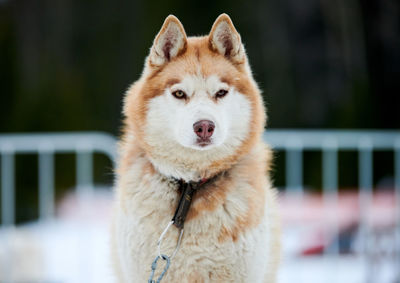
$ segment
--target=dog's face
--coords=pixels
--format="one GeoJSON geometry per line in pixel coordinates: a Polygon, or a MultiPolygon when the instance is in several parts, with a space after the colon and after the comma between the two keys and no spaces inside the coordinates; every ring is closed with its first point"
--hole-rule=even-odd
{"type": "Polygon", "coordinates": [[[176,147],[181,147],[201,151],[206,151],[219,148],[219,150],[235,150],[248,135],[251,112],[251,105],[249,100],[232,86],[225,82],[216,74],[205,76],[199,72],[199,74],[184,74],[180,80],[165,89],[163,94],[151,100],[148,106],[147,121],[146,129],[148,142],[162,147],[164,143],[172,143],[176,147]]]}
{"type": "Polygon", "coordinates": [[[169,16],[155,39],[141,79],[129,90],[125,106],[125,113],[127,117],[127,123],[133,125],[132,129],[140,140],[153,163],[163,173],[177,177],[185,177],[181,170],[201,171],[224,166],[224,162],[231,162],[246,151],[262,131],[264,123],[264,112],[258,89],[250,73],[246,55],[238,33],[227,15],[220,15],[208,36],[187,38],[183,27],[177,18],[169,16]]]}

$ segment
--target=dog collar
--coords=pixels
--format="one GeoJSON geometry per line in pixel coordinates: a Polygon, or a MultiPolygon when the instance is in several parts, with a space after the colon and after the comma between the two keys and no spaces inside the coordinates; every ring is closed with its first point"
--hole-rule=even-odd
{"type": "MultiPolygon", "coordinates": [[[[180,229],[183,229],[184,223],[192,202],[193,197],[196,191],[201,188],[212,179],[203,179],[198,182],[185,182],[181,180],[179,182],[179,189],[182,193],[173,217],[171,221],[172,221],[175,226],[180,229]]],[[[214,179],[215,177],[211,178],[214,179]]]]}

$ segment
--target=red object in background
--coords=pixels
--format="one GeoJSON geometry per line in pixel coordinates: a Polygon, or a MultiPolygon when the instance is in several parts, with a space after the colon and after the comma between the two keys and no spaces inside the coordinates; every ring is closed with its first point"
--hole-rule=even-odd
{"type": "Polygon", "coordinates": [[[322,244],[318,245],[315,245],[315,246],[304,249],[301,253],[301,255],[305,256],[314,255],[318,255],[323,254],[324,250],[325,250],[325,246],[322,244]]]}
{"type": "MultiPolygon", "coordinates": [[[[339,194],[334,202],[330,202],[328,207],[324,196],[320,194],[305,194],[300,198],[296,194],[284,193],[280,193],[280,204],[283,228],[291,231],[289,243],[290,250],[294,255],[301,256],[311,256],[320,255],[330,248],[332,244],[337,244],[341,253],[349,253],[354,252],[354,242],[360,223],[362,215],[360,215],[360,195],[353,191],[339,194]]],[[[371,195],[365,215],[368,224],[372,231],[378,231],[384,229],[392,230],[395,226],[396,217],[395,208],[395,199],[393,190],[379,191],[371,195]]]]}

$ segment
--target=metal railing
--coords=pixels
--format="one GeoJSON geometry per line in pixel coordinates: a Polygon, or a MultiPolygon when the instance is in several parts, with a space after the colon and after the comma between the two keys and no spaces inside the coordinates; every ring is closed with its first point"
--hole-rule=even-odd
{"type": "Polygon", "coordinates": [[[358,180],[360,192],[360,207],[364,226],[366,213],[371,199],[373,184],[373,151],[392,150],[394,153],[394,172],[396,199],[397,216],[400,216],[400,131],[389,131],[331,130],[268,130],[264,135],[264,139],[276,150],[282,150],[286,152],[286,189],[293,191],[303,192],[303,150],[315,150],[322,151],[322,169],[323,191],[324,195],[329,195],[331,199],[337,199],[338,189],[338,151],[357,151],[359,156],[358,159],[358,180]]]}
{"type": "MultiPolygon", "coordinates": [[[[286,186],[288,190],[301,192],[303,188],[303,150],[321,150],[323,162],[323,190],[327,193],[337,193],[338,185],[338,151],[354,150],[359,152],[359,185],[363,192],[371,193],[372,188],[373,172],[373,162],[372,153],[376,150],[393,150],[395,155],[395,185],[398,198],[400,194],[400,132],[388,131],[361,131],[349,130],[345,131],[319,130],[267,130],[264,135],[265,141],[277,150],[286,151],[286,186]]],[[[54,154],[63,153],[77,153],[77,187],[83,189],[92,186],[92,174],[93,168],[92,155],[96,152],[105,154],[114,162],[116,157],[116,139],[110,134],[96,133],[63,133],[41,134],[0,134],[2,218],[2,224],[14,224],[14,158],[15,154],[39,154],[39,195],[40,217],[46,217],[53,214],[54,206],[53,201],[54,189],[54,154]]],[[[365,199],[362,200],[362,208],[366,205],[365,199]]]]}
{"type": "Polygon", "coordinates": [[[1,208],[2,216],[1,220],[2,226],[14,225],[15,221],[15,154],[38,154],[39,198],[39,219],[45,219],[54,215],[54,155],[62,153],[73,153],[77,154],[76,163],[77,189],[81,191],[90,190],[93,186],[93,153],[100,153],[106,155],[110,160],[115,161],[116,157],[116,140],[113,136],[103,133],[54,133],[32,134],[0,134],[0,141],[1,173],[1,208]]]}

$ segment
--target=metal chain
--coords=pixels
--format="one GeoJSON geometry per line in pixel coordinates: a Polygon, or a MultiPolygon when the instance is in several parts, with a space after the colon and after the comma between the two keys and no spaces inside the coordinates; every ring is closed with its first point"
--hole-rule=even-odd
{"type": "Polygon", "coordinates": [[[169,257],[165,255],[160,255],[162,256],[157,255],[151,266],[152,271],[148,281],[148,283],[160,283],[160,282],[164,276],[168,269],[170,265],[170,259],[169,257]],[[157,262],[159,259],[160,258],[161,258],[166,261],[166,264],[163,271],[156,281],[153,280],[154,274],[157,267],[157,262]]]}

